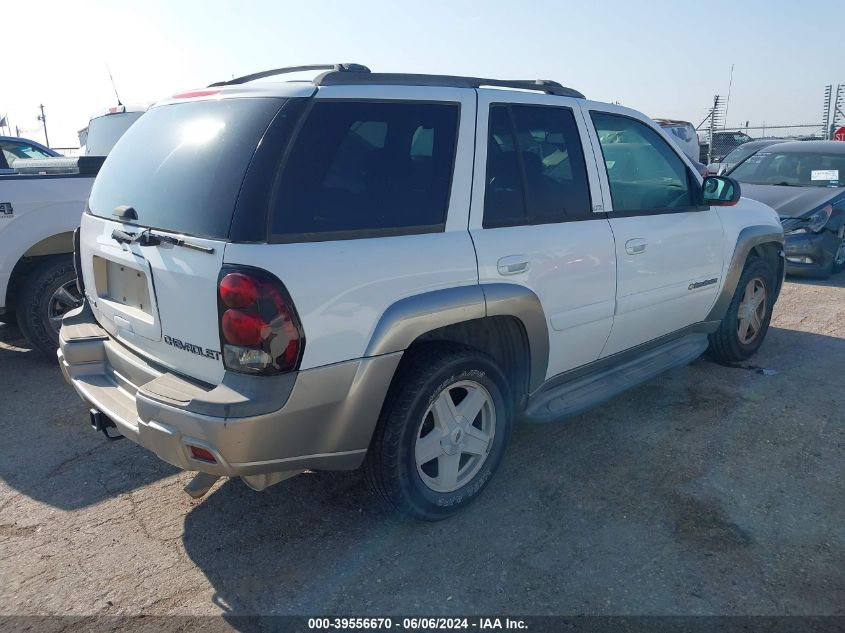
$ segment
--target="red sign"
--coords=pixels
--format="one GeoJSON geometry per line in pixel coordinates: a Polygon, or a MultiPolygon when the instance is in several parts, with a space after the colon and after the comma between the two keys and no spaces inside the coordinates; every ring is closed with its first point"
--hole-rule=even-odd
{"type": "Polygon", "coordinates": [[[835,133],[833,138],[837,141],[845,141],[845,127],[840,127],[835,133]]]}

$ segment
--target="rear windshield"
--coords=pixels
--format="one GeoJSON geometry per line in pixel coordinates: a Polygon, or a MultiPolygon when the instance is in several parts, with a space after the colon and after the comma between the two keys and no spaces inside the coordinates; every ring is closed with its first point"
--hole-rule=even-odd
{"type": "Polygon", "coordinates": [[[127,112],[101,116],[90,121],[85,142],[87,155],[100,156],[107,156],[116,143],[129,127],[140,118],[143,112],[127,112]]]}
{"type": "Polygon", "coordinates": [[[189,102],[152,108],[130,127],[117,143],[101,169],[90,194],[89,207],[94,215],[111,219],[114,208],[125,204],[134,208],[141,226],[212,238],[227,238],[238,194],[249,163],[264,132],[285,100],[276,98],[246,98],[189,102]]]}

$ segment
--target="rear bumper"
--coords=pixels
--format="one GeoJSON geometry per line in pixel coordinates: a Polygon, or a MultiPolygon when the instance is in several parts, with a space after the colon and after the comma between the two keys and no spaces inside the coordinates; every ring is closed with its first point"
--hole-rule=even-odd
{"type": "Polygon", "coordinates": [[[792,275],[813,275],[828,271],[836,251],[841,241],[840,237],[835,233],[826,230],[820,233],[789,234],[785,238],[784,250],[786,259],[786,273],[792,275]]]}
{"type": "Polygon", "coordinates": [[[185,470],[206,472],[214,475],[239,476],[307,469],[343,470],[356,468],[362,463],[387,390],[402,352],[345,362],[275,377],[246,376],[227,372],[221,385],[210,387],[191,381],[150,363],[113,339],[97,324],[87,305],[66,315],[61,331],[58,358],[63,374],[84,401],[111,419],[121,434],[158,455],[163,460],[185,470]],[[189,446],[205,448],[215,456],[215,463],[193,458],[189,446]]]}

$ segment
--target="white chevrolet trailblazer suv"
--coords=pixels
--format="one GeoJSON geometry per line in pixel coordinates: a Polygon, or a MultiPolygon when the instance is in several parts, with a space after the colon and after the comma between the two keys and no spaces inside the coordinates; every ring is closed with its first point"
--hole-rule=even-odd
{"type": "Polygon", "coordinates": [[[63,318],[58,356],[63,373],[90,408],[92,426],[110,437],[126,436],[175,466],[199,473],[186,489],[201,497],[219,476],[238,476],[258,490],[307,469],[340,470],[365,467],[376,489],[398,510],[422,519],[442,519],[469,504],[487,484],[502,459],[514,420],[550,422],[587,409],[670,368],[689,363],[706,351],[722,363],[746,359],[762,344],[783,279],[782,228],[771,208],[740,196],[739,184],[726,177],[701,177],[660,127],[635,110],[593,101],[552,81],[507,81],[467,77],[372,73],[364,66],[346,64],[270,70],[176,95],[150,108],[118,142],[96,179],[80,228],[76,265],[84,304],[63,318]],[[309,69],[326,70],[312,81],[251,83],[254,79],[309,69]]]}

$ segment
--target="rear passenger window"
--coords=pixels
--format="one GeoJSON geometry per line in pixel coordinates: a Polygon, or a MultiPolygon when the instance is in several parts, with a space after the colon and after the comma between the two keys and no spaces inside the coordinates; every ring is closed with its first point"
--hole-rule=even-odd
{"type": "Polygon", "coordinates": [[[540,224],[592,218],[587,174],[578,131],[572,111],[567,108],[525,105],[496,105],[491,107],[489,129],[487,175],[483,227],[488,228],[526,224],[540,224]]]}
{"type": "Polygon", "coordinates": [[[680,209],[690,207],[694,202],[685,163],[660,135],[644,123],[628,117],[600,112],[592,112],[591,116],[599,137],[610,187],[614,212],[629,212],[680,209]]]}
{"type": "Polygon", "coordinates": [[[278,237],[316,233],[318,240],[357,236],[331,235],[350,231],[380,234],[399,232],[411,233],[441,230],[445,222],[457,137],[459,108],[457,104],[357,101],[316,101],[295,140],[283,169],[274,206],[272,233],[278,237]]]}
{"type": "Polygon", "coordinates": [[[483,227],[490,228],[528,224],[525,202],[524,185],[509,111],[506,106],[494,106],[490,108],[487,164],[483,227]]]}

